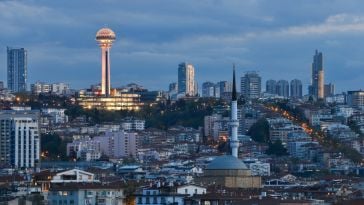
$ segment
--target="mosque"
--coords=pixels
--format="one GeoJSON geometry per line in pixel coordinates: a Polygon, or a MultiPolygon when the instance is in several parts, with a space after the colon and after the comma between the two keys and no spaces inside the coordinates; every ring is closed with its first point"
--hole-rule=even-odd
{"type": "Polygon", "coordinates": [[[204,170],[204,175],[198,180],[206,185],[219,185],[231,188],[261,188],[261,176],[252,176],[250,170],[238,157],[238,152],[239,142],[237,138],[238,121],[237,118],[237,97],[235,77],[235,69],[234,67],[233,76],[233,88],[232,92],[231,113],[231,120],[230,124],[231,130],[230,146],[232,150],[232,155],[225,155],[217,157],[207,165],[207,166],[204,170]]]}

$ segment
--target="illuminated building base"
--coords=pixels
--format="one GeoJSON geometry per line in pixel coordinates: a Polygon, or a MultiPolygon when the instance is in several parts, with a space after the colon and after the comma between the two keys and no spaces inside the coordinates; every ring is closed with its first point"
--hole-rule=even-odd
{"type": "Polygon", "coordinates": [[[140,102],[140,96],[139,94],[129,93],[123,93],[117,96],[108,96],[110,97],[102,96],[81,96],[77,99],[77,103],[85,109],[90,109],[111,110],[133,110],[135,111],[140,110],[143,105],[144,104],[140,102]]]}

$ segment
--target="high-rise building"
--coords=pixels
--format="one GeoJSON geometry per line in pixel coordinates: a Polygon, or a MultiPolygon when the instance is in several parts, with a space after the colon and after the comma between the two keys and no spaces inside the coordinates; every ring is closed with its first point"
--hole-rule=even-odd
{"type": "Polygon", "coordinates": [[[324,97],[324,78],[323,61],[323,57],[322,52],[318,52],[316,49],[315,54],[313,57],[312,70],[312,75],[311,84],[309,88],[309,94],[317,99],[323,99],[324,97]]]}
{"type": "Polygon", "coordinates": [[[280,96],[287,98],[289,97],[289,84],[287,80],[279,80],[277,83],[277,94],[280,96]]]}
{"type": "Polygon", "coordinates": [[[335,85],[331,83],[327,84],[325,84],[324,87],[324,97],[327,97],[335,95],[335,85]]]}
{"type": "Polygon", "coordinates": [[[301,81],[297,79],[293,79],[290,83],[290,94],[291,98],[302,98],[302,83],[301,81]]]}
{"type": "Polygon", "coordinates": [[[266,81],[266,92],[270,94],[277,94],[277,89],[276,85],[277,87],[277,82],[274,80],[270,80],[266,81]]]}
{"type": "Polygon", "coordinates": [[[360,90],[356,91],[348,91],[347,94],[347,104],[352,107],[362,109],[364,110],[364,91],[360,90]]]}
{"type": "Polygon", "coordinates": [[[4,82],[2,81],[0,81],[0,90],[4,89],[4,82]]]}
{"type": "Polygon", "coordinates": [[[261,89],[261,77],[257,74],[259,73],[252,71],[254,72],[248,72],[242,77],[241,78],[241,95],[244,96],[245,99],[256,99],[260,97],[261,89]]]}
{"type": "Polygon", "coordinates": [[[184,62],[185,63],[180,63],[178,69],[178,94],[183,94],[186,96],[195,96],[197,93],[197,88],[195,80],[195,70],[192,64],[191,64],[184,62]]]}
{"type": "Polygon", "coordinates": [[[8,89],[12,91],[13,92],[23,92],[27,90],[27,51],[23,48],[15,48],[7,47],[7,84],[8,89]]]}
{"type": "Polygon", "coordinates": [[[5,111],[0,111],[0,163],[5,164],[9,164],[17,168],[28,168],[36,166],[40,159],[40,152],[39,111],[21,111],[7,110],[5,111]]]}
{"type": "Polygon", "coordinates": [[[204,82],[202,85],[202,97],[215,97],[215,93],[214,91],[215,87],[215,84],[211,82],[204,82]]]}
{"type": "Polygon", "coordinates": [[[169,92],[177,92],[178,91],[178,87],[177,83],[173,82],[175,83],[170,83],[169,86],[169,92]]]}

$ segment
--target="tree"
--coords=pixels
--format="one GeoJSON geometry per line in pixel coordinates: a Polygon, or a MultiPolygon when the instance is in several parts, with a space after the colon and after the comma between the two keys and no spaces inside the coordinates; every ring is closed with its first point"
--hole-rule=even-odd
{"type": "Polygon", "coordinates": [[[257,142],[268,143],[269,141],[269,125],[268,121],[264,118],[263,118],[261,119],[260,119],[255,123],[252,125],[247,134],[252,137],[253,140],[257,142]]]}
{"type": "Polygon", "coordinates": [[[66,142],[60,138],[57,134],[42,134],[41,137],[41,144],[42,152],[46,153],[46,157],[51,160],[65,160],[67,159],[66,152],[67,142],[66,142]]]}
{"type": "Polygon", "coordinates": [[[266,152],[266,154],[271,155],[281,156],[288,155],[287,150],[283,145],[281,141],[282,140],[277,140],[273,143],[269,143],[269,146],[266,152]]]}

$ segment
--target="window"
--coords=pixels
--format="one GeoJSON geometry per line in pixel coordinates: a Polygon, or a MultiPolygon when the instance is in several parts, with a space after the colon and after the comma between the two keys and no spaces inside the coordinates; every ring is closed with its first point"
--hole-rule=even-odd
{"type": "Polygon", "coordinates": [[[153,197],[153,204],[157,204],[157,197],[155,197],[157,196],[153,197]]]}
{"type": "Polygon", "coordinates": [[[74,204],[74,200],[70,200],[70,203],[71,205],[74,204]]]}
{"type": "Polygon", "coordinates": [[[189,193],[188,192],[188,189],[185,189],[185,194],[189,193]]]}
{"type": "Polygon", "coordinates": [[[146,204],[149,204],[150,202],[150,201],[149,197],[146,197],[146,204]]]}
{"type": "Polygon", "coordinates": [[[138,197],[138,204],[142,204],[142,197],[138,197]]]}
{"type": "Polygon", "coordinates": [[[195,190],[195,194],[197,194],[198,190],[196,188],[195,190]]]}

